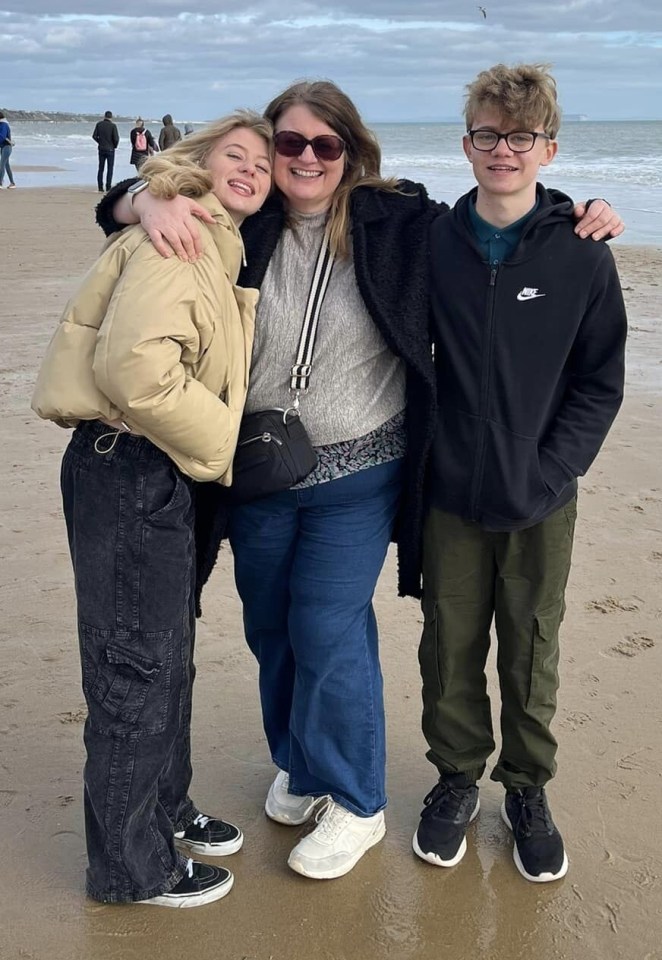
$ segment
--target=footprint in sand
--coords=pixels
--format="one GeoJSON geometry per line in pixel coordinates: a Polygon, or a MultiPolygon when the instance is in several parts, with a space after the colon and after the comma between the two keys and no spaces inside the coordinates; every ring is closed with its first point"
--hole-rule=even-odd
{"type": "Polygon", "coordinates": [[[601,599],[590,600],[586,605],[586,609],[591,610],[596,610],[602,613],[607,614],[620,611],[629,612],[633,612],[639,610],[639,604],[633,600],[626,600],[611,596],[608,596],[601,599]]]}
{"type": "Polygon", "coordinates": [[[632,635],[626,637],[611,648],[609,653],[613,653],[623,656],[631,658],[643,651],[655,647],[656,643],[652,638],[641,635],[632,635]]]}

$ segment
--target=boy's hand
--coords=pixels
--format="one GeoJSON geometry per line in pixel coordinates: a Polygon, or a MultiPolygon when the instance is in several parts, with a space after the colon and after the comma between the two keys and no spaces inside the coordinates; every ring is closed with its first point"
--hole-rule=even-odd
{"type": "Polygon", "coordinates": [[[179,196],[169,200],[153,197],[147,189],[136,195],[133,201],[133,209],[140,217],[140,221],[158,252],[165,258],[170,258],[173,254],[186,262],[194,262],[202,251],[201,239],[196,220],[198,218],[208,223],[215,223],[211,214],[203,207],[190,198],[179,196]]]}
{"type": "Polygon", "coordinates": [[[609,205],[604,199],[597,199],[592,201],[587,211],[585,202],[576,204],[574,208],[574,216],[578,221],[574,232],[582,238],[590,237],[594,240],[599,240],[608,237],[616,237],[623,233],[625,227],[621,218],[609,205]]]}

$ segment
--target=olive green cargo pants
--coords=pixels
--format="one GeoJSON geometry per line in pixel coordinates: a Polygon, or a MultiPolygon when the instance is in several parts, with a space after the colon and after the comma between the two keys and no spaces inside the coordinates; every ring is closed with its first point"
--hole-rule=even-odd
{"type": "Polygon", "coordinates": [[[423,553],[423,599],[424,627],[419,656],[423,685],[423,731],[430,748],[427,757],[442,772],[461,772],[478,781],[495,746],[485,670],[490,641],[490,627],[494,618],[498,645],[497,664],[501,696],[501,754],[491,777],[510,789],[543,785],[555,774],[556,741],[550,731],[558,690],[559,630],[565,609],[564,594],[569,573],[576,512],[576,498],[534,527],[514,532],[491,532],[453,515],[431,507],[426,518],[423,553]]]}

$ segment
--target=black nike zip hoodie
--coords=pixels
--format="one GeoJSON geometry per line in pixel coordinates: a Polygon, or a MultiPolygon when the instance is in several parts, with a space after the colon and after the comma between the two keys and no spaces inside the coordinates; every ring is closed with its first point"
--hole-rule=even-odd
{"type": "Polygon", "coordinates": [[[460,199],[449,215],[436,219],[431,228],[432,306],[438,398],[438,419],[428,478],[429,499],[436,506],[495,531],[513,531],[538,523],[575,496],[578,477],[585,473],[596,456],[620,406],[623,394],[626,315],[618,276],[610,249],[605,243],[579,239],[573,232],[572,201],[555,190],[551,195],[541,184],[537,186],[538,208],[526,224],[513,256],[496,267],[485,261],[469,219],[469,204],[475,202],[476,188],[460,199]]]}

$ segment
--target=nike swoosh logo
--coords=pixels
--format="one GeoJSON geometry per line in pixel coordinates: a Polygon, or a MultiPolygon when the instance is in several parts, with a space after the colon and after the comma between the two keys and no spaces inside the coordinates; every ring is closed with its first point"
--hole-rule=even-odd
{"type": "Polygon", "coordinates": [[[539,293],[531,294],[525,294],[520,291],[517,295],[517,301],[526,301],[545,296],[545,294],[537,294],[539,293]]]}

